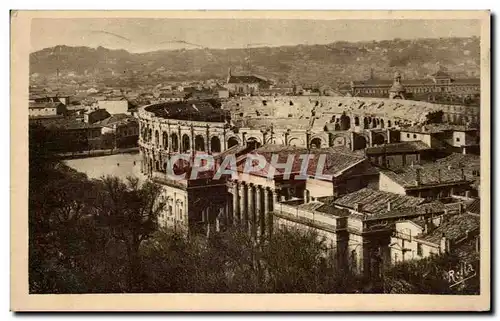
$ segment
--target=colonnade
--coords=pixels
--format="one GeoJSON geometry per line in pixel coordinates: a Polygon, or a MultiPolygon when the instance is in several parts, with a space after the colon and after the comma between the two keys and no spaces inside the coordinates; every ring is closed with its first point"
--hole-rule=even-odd
{"type": "Polygon", "coordinates": [[[254,237],[272,234],[273,221],[271,213],[279,200],[279,190],[255,184],[237,181],[233,181],[230,188],[232,195],[232,216],[229,221],[234,225],[241,226],[248,230],[254,237]]]}

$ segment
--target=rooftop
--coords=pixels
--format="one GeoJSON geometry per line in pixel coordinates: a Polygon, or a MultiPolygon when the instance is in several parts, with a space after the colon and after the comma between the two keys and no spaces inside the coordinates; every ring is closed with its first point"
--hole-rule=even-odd
{"type": "Polygon", "coordinates": [[[474,214],[480,215],[480,199],[476,199],[471,204],[470,203],[466,209],[467,212],[474,214]]]}
{"type": "MultiPolygon", "coordinates": [[[[280,145],[265,145],[250,153],[250,155],[262,155],[266,160],[267,164],[263,169],[253,172],[254,175],[263,176],[267,176],[270,170],[273,155],[278,155],[277,162],[281,164],[286,163],[289,156],[294,155],[291,173],[300,173],[303,158],[299,156],[306,154],[311,155],[308,163],[307,174],[311,176],[315,176],[320,155],[325,155],[325,161],[322,174],[327,175],[338,176],[345,170],[365,160],[367,158],[354,153],[347,149],[343,148],[327,148],[313,149],[309,150],[304,148],[280,145]]],[[[284,174],[284,168],[276,168],[275,173],[275,177],[284,174]]],[[[238,168],[241,172],[244,169],[246,158],[238,164],[238,168]]]]}
{"type": "Polygon", "coordinates": [[[462,176],[462,172],[459,170],[442,166],[437,166],[433,163],[430,164],[409,166],[397,169],[393,171],[389,170],[381,171],[384,174],[397,183],[405,188],[411,188],[428,185],[438,185],[443,184],[458,183],[470,180],[472,181],[471,177],[462,176]],[[419,174],[419,182],[417,185],[417,176],[419,174]]]}
{"type": "Polygon", "coordinates": [[[440,124],[428,124],[423,126],[416,126],[404,127],[399,130],[402,132],[425,133],[439,133],[447,131],[478,131],[478,128],[470,127],[466,125],[440,124]]]}
{"type": "Polygon", "coordinates": [[[414,207],[424,202],[424,199],[420,198],[403,195],[382,191],[366,188],[357,191],[343,196],[333,202],[335,205],[353,209],[355,208],[356,204],[362,205],[362,212],[373,214],[383,213],[388,212],[388,203],[390,203],[393,210],[396,210],[402,208],[414,207]]]}
{"type": "Polygon", "coordinates": [[[448,239],[453,242],[458,240],[464,237],[469,230],[471,232],[480,228],[480,220],[479,216],[467,214],[459,214],[452,216],[445,222],[438,227],[434,229],[429,233],[425,234],[421,234],[418,239],[435,244],[439,244],[441,239],[443,235],[448,239]]]}
{"type": "Polygon", "coordinates": [[[419,152],[417,151],[432,150],[429,146],[421,141],[408,141],[410,142],[389,143],[366,148],[366,155],[381,154],[402,153],[419,152]]]}
{"type": "Polygon", "coordinates": [[[131,122],[136,122],[136,119],[132,116],[125,114],[115,114],[103,120],[99,121],[95,123],[96,125],[105,126],[103,127],[111,126],[115,124],[119,124],[131,122]]]}

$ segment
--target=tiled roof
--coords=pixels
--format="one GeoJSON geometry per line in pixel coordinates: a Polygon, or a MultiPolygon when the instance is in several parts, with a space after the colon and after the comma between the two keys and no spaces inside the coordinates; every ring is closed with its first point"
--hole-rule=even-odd
{"type": "Polygon", "coordinates": [[[416,126],[404,127],[400,129],[401,132],[424,133],[438,133],[448,131],[477,131],[478,129],[473,127],[469,127],[464,125],[442,124],[429,124],[422,126],[416,126]]]}
{"type": "MultiPolygon", "coordinates": [[[[267,176],[270,170],[273,155],[278,155],[277,162],[284,165],[291,154],[294,161],[291,169],[291,173],[300,173],[303,158],[300,158],[301,155],[307,154],[311,155],[308,164],[307,174],[311,176],[316,176],[317,165],[321,155],[325,155],[325,161],[322,174],[336,176],[342,171],[367,159],[362,156],[355,154],[348,150],[339,148],[327,148],[307,150],[308,149],[289,146],[275,145],[265,145],[250,153],[252,155],[260,155],[264,157],[267,163],[265,167],[258,171],[252,172],[253,175],[263,176],[267,176]]],[[[238,170],[242,171],[245,166],[246,159],[238,164],[238,170]]],[[[285,172],[283,168],[276,168],[275,175],[281,175],[285,172]]]]}
{"type": "Polygon", "coordinates": [[[29,103],[29,108],[35,109],[50,108],[56,108],[61,105],[63,105],[62,103],[58,102],[33,102],[29,103]]]}
{"type": "Polygon", "coordinates": [[[470,168],[471,167],[480,168],[480,155],[469,154],[457,153],[453,153],[446,157],[436,160],[436,163],[441,165],[448,166],[452,166],[452,168],[461,168],[466,167],[470,168]]]}
{"type": "Polygon", "coordinates": [[[402,208],[414,207],[424,202],[424,199],[420,198],[397,194],[383,191],[375,190],[367,188],[364,188],[355,192],[345,195],[334,201],[335,205],[354,209],[355,204],[362,204],[362,212],[370,213],[374,214],[388,212],[388,203],[391,202],[391,209],[396,210],[402,208]]]}
{"type": "Polygon", "coordinates": [[[132,121],[136,121],[136,119],[132,116],[124,114],[115,114],[103,120],[96,122],[95,124],[103,126],[110,126],[114,124],[132,121]]]}
{"type": "MultiPolygon", "coordinates": [[[[398,217],[406,217],[417,216],[430,213],[443,213],[447,209],[446,205],[438,201],[433,201],[435,202],[423,203],[417,206],[403,207],[398,208],[390,211],[380,212],[367,219],[378,219],[398,217]]],[[[422,198],[422,202],[424,201],[422,198]]]]}
{"type": "Polygon", "coordinates": [[[430,164],[410,166],[398,169],[394,171],[388,170],[381,172],[397,183],[405,188],[409,188],[427,185],[434,185],[465,182],[463,181],[469,180],[467,176],[464,178],[460,170],[447,168],[442,166],[436,166],[434,163],[430,164]],[[417,175],[417,171],[419,171],[420,181],[418,185],[416,183],[417,175]]]}
{"type": "Polygon", "coordinates": [[[430,150],[431,148],[426,144],[421,141],[413,141],[409,142],[404,142],[384,144],[376,146],[366,148],[366,155],[379,154],[402,153],[422,151],[425,150],[430,150]]]}
{"type": "Polygon", "coordinates": [[[480,199],[476,199],[466,208],[467,212],[469,212],[475,214],[480,214],[480,199]]]}
{"type": "Polygon", "coordinates": [[[436,244],[440,244],[439,243],[443,234],[448,239],[452,241],[452,242],[460,239],[464,237],[467,231],[473,231],[480,228],[480,220],[479,216],[467,214],[458,214],[451,217],[445,222],[427,234],[420,235],[418,238],[424,241],[436,244]]]}

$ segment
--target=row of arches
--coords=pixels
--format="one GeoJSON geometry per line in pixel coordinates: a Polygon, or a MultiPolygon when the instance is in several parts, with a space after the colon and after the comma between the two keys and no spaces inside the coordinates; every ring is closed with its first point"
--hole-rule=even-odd
{"type": "MultiPolygon", "coordinates": [[[[186,152],[190,151],[193,146],[194,150],[204,152],[208,150],[206,143],[204,135],[195,135],[192,143],[191,138],[188,134],[183,134],[180,141],[177,133],[171,133],[170,138],[167,132],[163,132],[161,135],[161,142],[160,139],[160,133],[157,129],[154,133],[154,144],[159,147],[170,150],[174,152],[186,152]]],[[[211,152],[219,153],[222,149],[220,138],[216,136],[212,136],[210,140],[209,148],[211,152]]],[[[143,135],[143,140],[147,142],[151,142],[151,137],[152,129],[145,129],[143,135]]]]}

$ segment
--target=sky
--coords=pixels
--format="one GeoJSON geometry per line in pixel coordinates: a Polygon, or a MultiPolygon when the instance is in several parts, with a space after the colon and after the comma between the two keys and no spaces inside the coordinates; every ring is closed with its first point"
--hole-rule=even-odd
{"type": "Polygon", "coordinates": [[[37,18],[32,20],[31,31],[31,52],[58,45],[96,47],[101,46],[112,49],[124,49],[131,52],[144,52],[148,51],[203,47],[214,48],[236,48],[306,44],[325,44],[337,41],[360,41],[426,38],[480,36],[480,20],[474,20],[315,20],[243,19],[163,19],[141,18],[105,18],[55,19],[37,18]]]}

